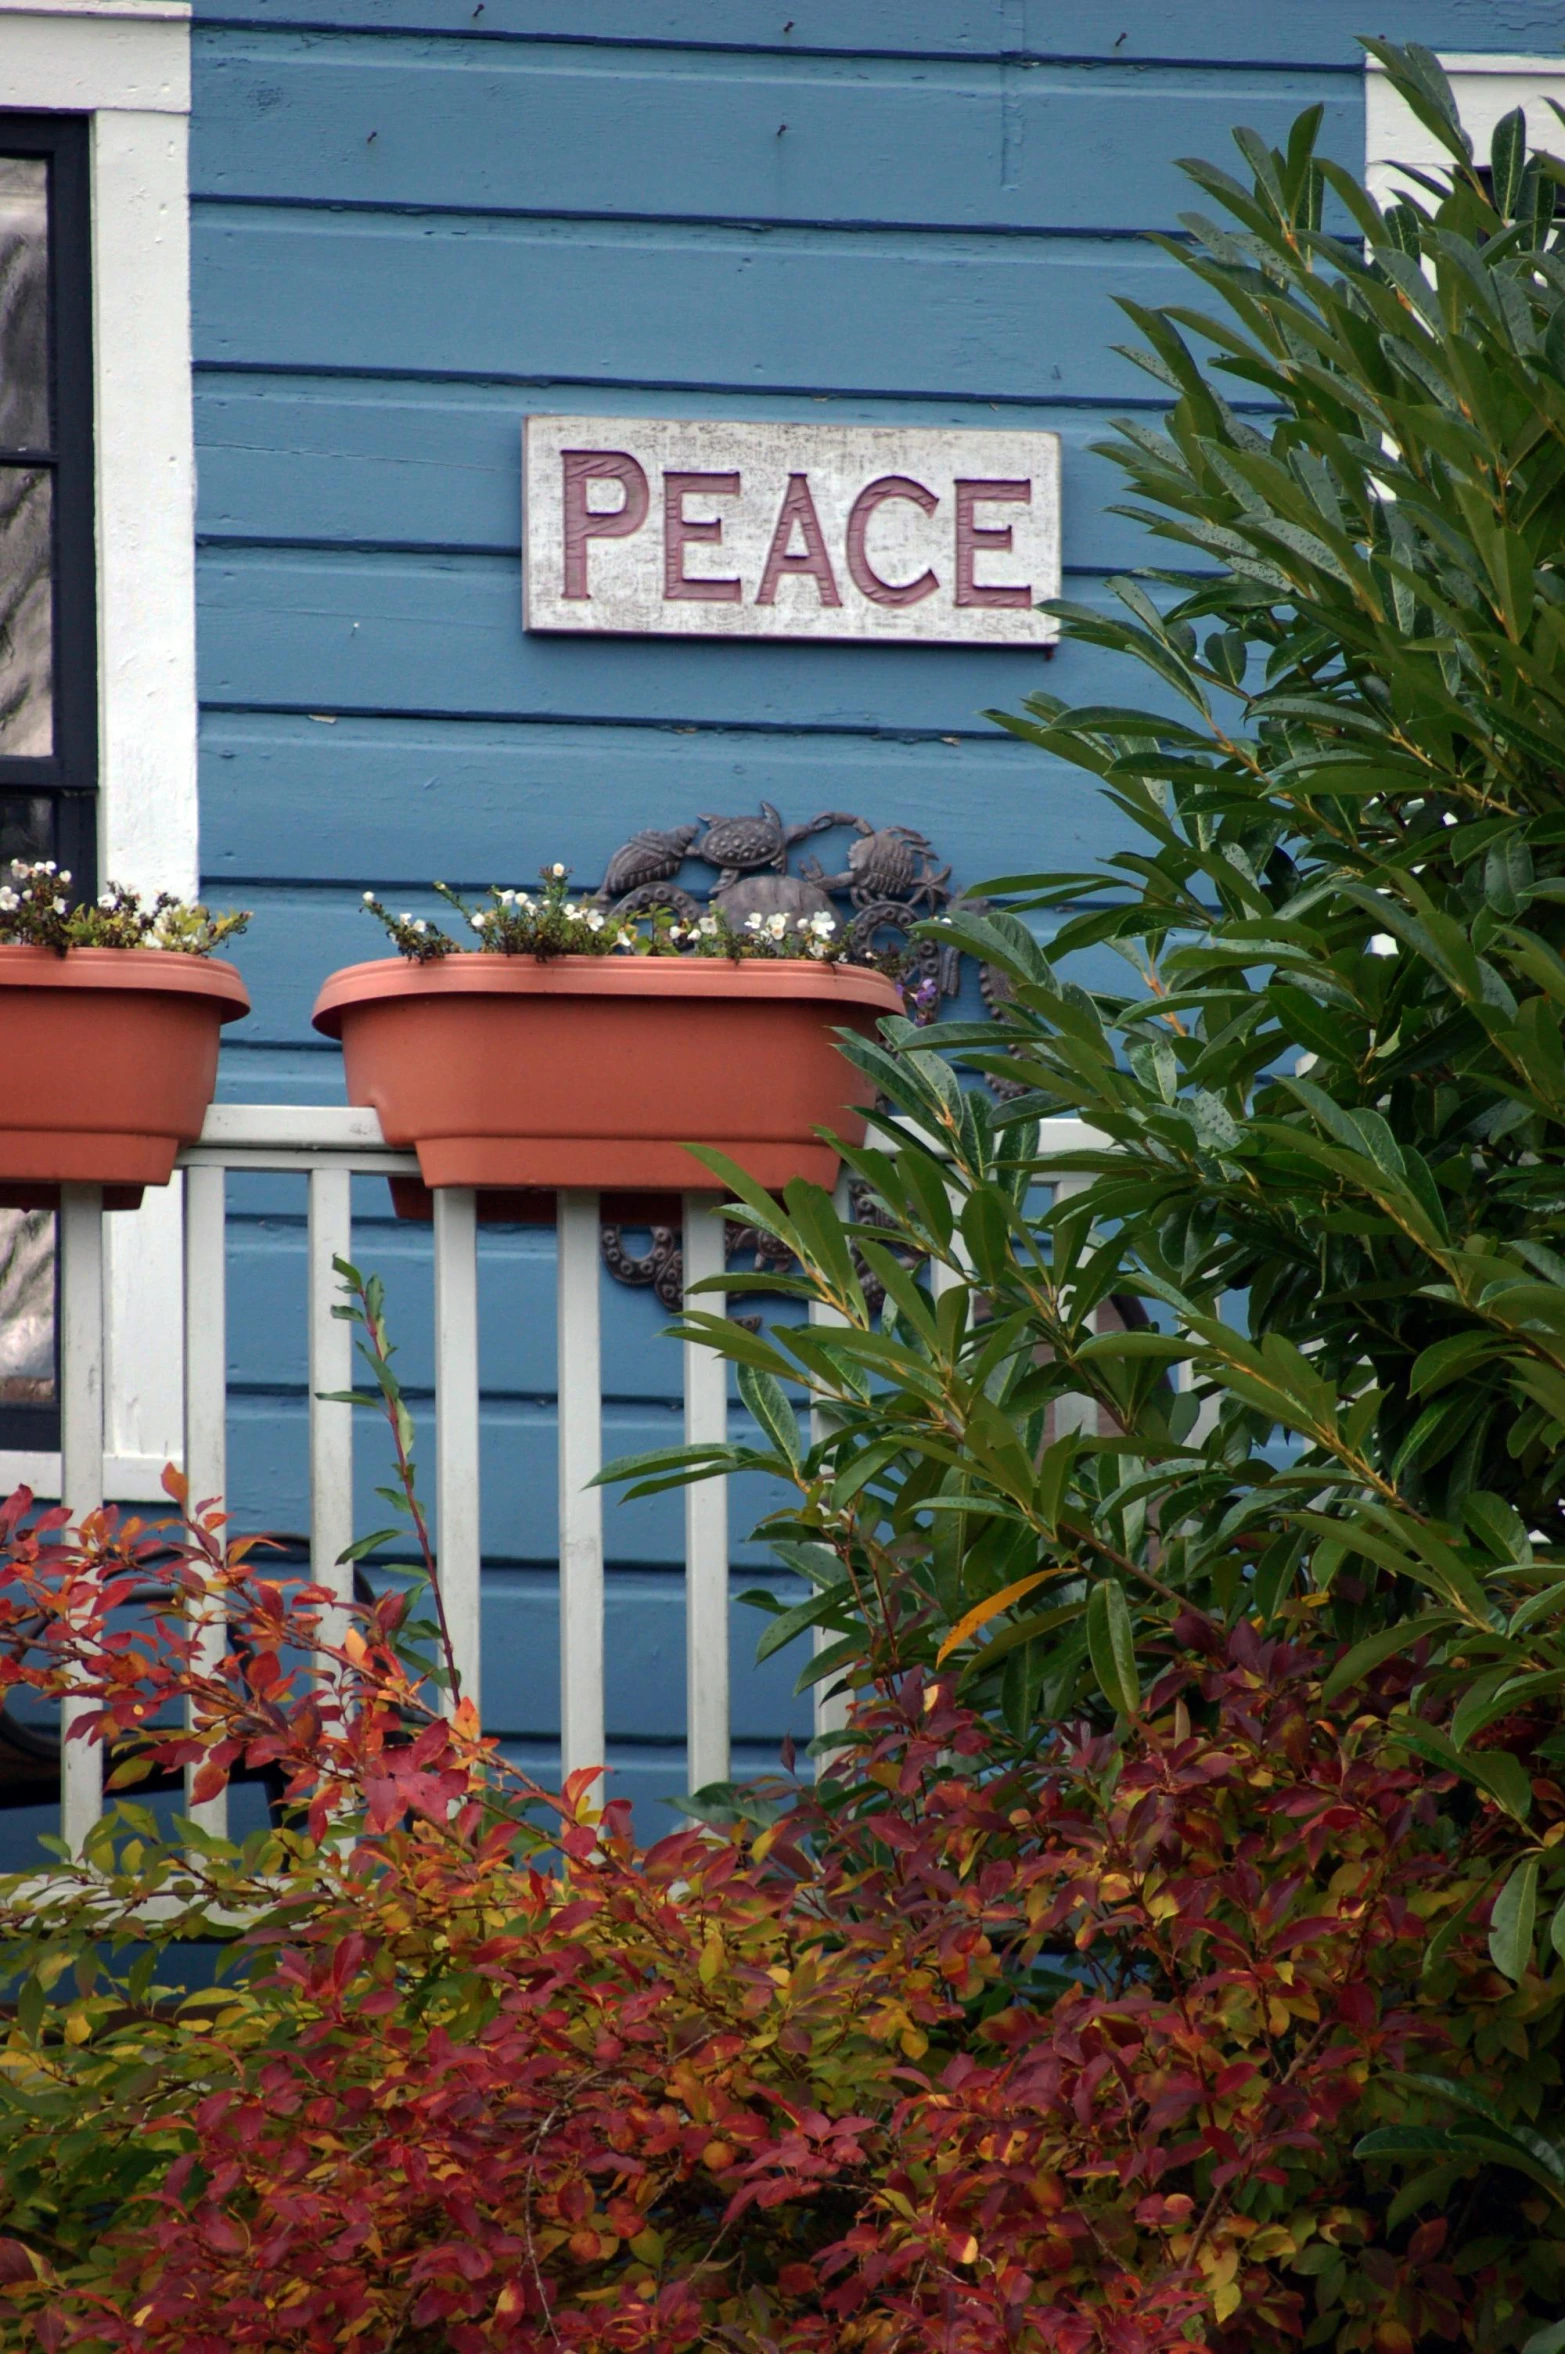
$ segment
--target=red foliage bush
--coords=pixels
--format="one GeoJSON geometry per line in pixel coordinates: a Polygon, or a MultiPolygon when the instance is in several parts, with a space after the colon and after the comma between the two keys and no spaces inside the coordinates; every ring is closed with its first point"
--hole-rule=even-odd
{"type": "Polygon", "coordinates": [[[12,1885],[3,1926],[21,2000],[0,2067],[0,2308],[12,2341],[149,2354],[320,2354],[344,2345],[427,2354],[678,2354],[697,2345],[793,2354],[1267,2354],[1305,2341],[1404,2354],[1431,2338],[1500,2348],[1527,2334],[1527,2279],[1546,2282],[1554,2256],[1445,2248],[1446,2224],[1386,2225],[1389,2189],[1351,2155],[1403,2068],[1448,2044],[1440,1997],[1500,2002],[1476,1926],[1459,1926],[1443,1978],[1419,1976],[1429,1927],[1459,1903],[1438,1777],[1389,1742],[1384,1709],[1360,1696],[1325,1710],[1311,1658],[1238,1627],[1222,1656],[1181,1652],[1128,1730],[1064,1735],[1028,1756],[918,1677],[861,1709],[851,1780],[774,1790],[775,1820],[725,1835],[696,1827],[639,1852],[623,1807],[594,1812],[589,1777],[553,1799],[511,1774],[465,1712],[433,1714],[389,1600],[362,1614],[317,1684],[305,1664],[326,1597],[270,1583],[222,1551],[215,1515],[180,1539],[98,1524],[77,1555],[25,1531],[16,1502],[0,1526],[0,1685],[85,1691],[92,1732],[217,1783],[243,1760],[281,1770],[296,1814],[240,1851],[187,1835],[171,1846],[135,1808],[49,1896],[12,1885]],[[106,1935],[163,1943],[198,1930],[234,1938],[234,1970],[214,1991],[158,1995],[153,1962],[93,1977],[106,1935]],[[196,1665],[195,1623],[220,1601],[231,1639],[220,1670],[196,1665]],[[153,1568],[171,1600],[125,1623],[153,1568]],[[177,1699],[189,1728],[152,1721],[177,1699]]]}

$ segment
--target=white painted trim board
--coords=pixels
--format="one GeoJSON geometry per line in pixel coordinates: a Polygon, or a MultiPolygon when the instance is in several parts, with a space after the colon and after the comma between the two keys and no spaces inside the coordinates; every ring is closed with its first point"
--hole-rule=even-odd
{"type": "MultiPolygon", "coordinates": [[[[99,871],[134,888],[192,894],[199,878],[194,548],[194,461],[190,355],[188,141],[191,12],[175,0],[0,0],[0,108],[90,115],[100,754],[99,871]]],[[[157,1496],[161,1466],[181,1453],[183,1390],[179,1261],[180,1179],[147,1197],[143,1210],[107,1222],[107,1443],[111,1494],[138,1501],[157,1496]]],[[[0,1455],[0,1484],[59,1482],[55,1458],[0,1455]]]]}

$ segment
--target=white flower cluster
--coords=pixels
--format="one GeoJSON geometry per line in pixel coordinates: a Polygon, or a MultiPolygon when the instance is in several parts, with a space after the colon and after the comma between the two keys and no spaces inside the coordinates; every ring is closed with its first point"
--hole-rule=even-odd
{"type": "Polygon", "coordinates": [[[0,886],[0,913],[13,913],[25,904],[49,905],[54,913],[62,915],[68,911],[69,899],[58,894],[73,881],[70,870],[59,869],[54,861],[43,861],[32,864],[14,859],[10,864],[11,883],[0,886]]]}
{"type": "Polygon", "coordinates": [[[803,936],[804,952],[817,960],[828,957],[838,926],[836,917],[825,910],[818,910],[807,916],[802,914],[791,919],[785,913],[775,912],[768,916],[753,911],[746,919],[744,929],[763,943],[781,945],[792,932],[803,936]]]}

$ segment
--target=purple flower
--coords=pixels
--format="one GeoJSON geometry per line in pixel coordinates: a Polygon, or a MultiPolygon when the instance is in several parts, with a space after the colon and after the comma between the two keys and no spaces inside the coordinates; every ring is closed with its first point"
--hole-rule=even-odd
{"type": "Polygon", "coordinates": [[[904,1000],[912,1019],[921,1026],[926,1026],[937,1018],[940,996],[939,982],[935,976],[925,974],[910,983],[905,980],[902,986],[904,1000]]]}

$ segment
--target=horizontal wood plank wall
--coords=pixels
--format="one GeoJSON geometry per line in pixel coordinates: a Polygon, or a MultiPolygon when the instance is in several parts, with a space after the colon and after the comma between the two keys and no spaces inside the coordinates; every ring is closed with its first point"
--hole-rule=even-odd
{"type": "MultiPolygon", "coordinates": [[[[1052,664],[980,651],[526,640],[519,619],[518,440],[527,409],[1051,427],[1063,436],[1067,587],[1088,599],[1139,552],[1128,525],[1102,512],[1115,478],[1089,448],[1113,413],[1157,409],[1156,388],[1111,350],[1126,332],[1114,298],[1159,299],[1179,277],[1141,233],[1173,226],[1185,198],[1174,158],[1221,154],[1236,120],[1279,142],[1301,105],[1324,102],[1328,151],[1357,166],[1364,143],[1357,0],[1277,10],[1245,0],[1129,0],[1110,11],[999,0],[237,0],[197,0],[192,166],[200,522],[203,862],[208,892],[256,910],[240,955],[258,1011],[225,1042],[222,1090],[231,1098],[339,1100],[340,1064],[306,1026],[319,977],[378,946],[356,903],[363,888],[526,880],[545,856],[567,859],[585,885],[635,826],[772,801],[796,818],[833,805],[926,829],[962,880],[1044,861],[1075,864],[1111,845],[1096,799],[980,717],[1042,683],[1075,698],[1116,691],[1104,666],[1069,648],[1052,664]]],[[[482,1246],[487,1714],[543,1770],[555,1738],[552,1243],[511,1231],[482,1246]]],[[[233,1504],[246,1525],[307,1526],[302,1196],[277,1179],[232,1184],[233,1504]]],[[[621,1788],[649,1801],[682,1786],[683,1641],[678,1500],[610,1511],[608,1726],[621,1788]]],[[[677,1362],[650,1297],[605,1287],[606,1445],[611,1452],[677,1437],[677,1362]]],[[[359,1253],[385,1274],[415,1402],[431,1378],[428,1246],[361,1186],[359,1253]]],[[[1563,0],[1399,0],[1390,30],[1455,46],[1524,48],[1562,30],[1563,0]]],[[[756,1620],[735,1609],[737,1769],[772,1760],[780,1734],[807,1726],[784,1662],[748,1671],[756,1620]]],[[[764,1499],[740,1492],[732,1525],[742,1535],[764,1499]]]]}

